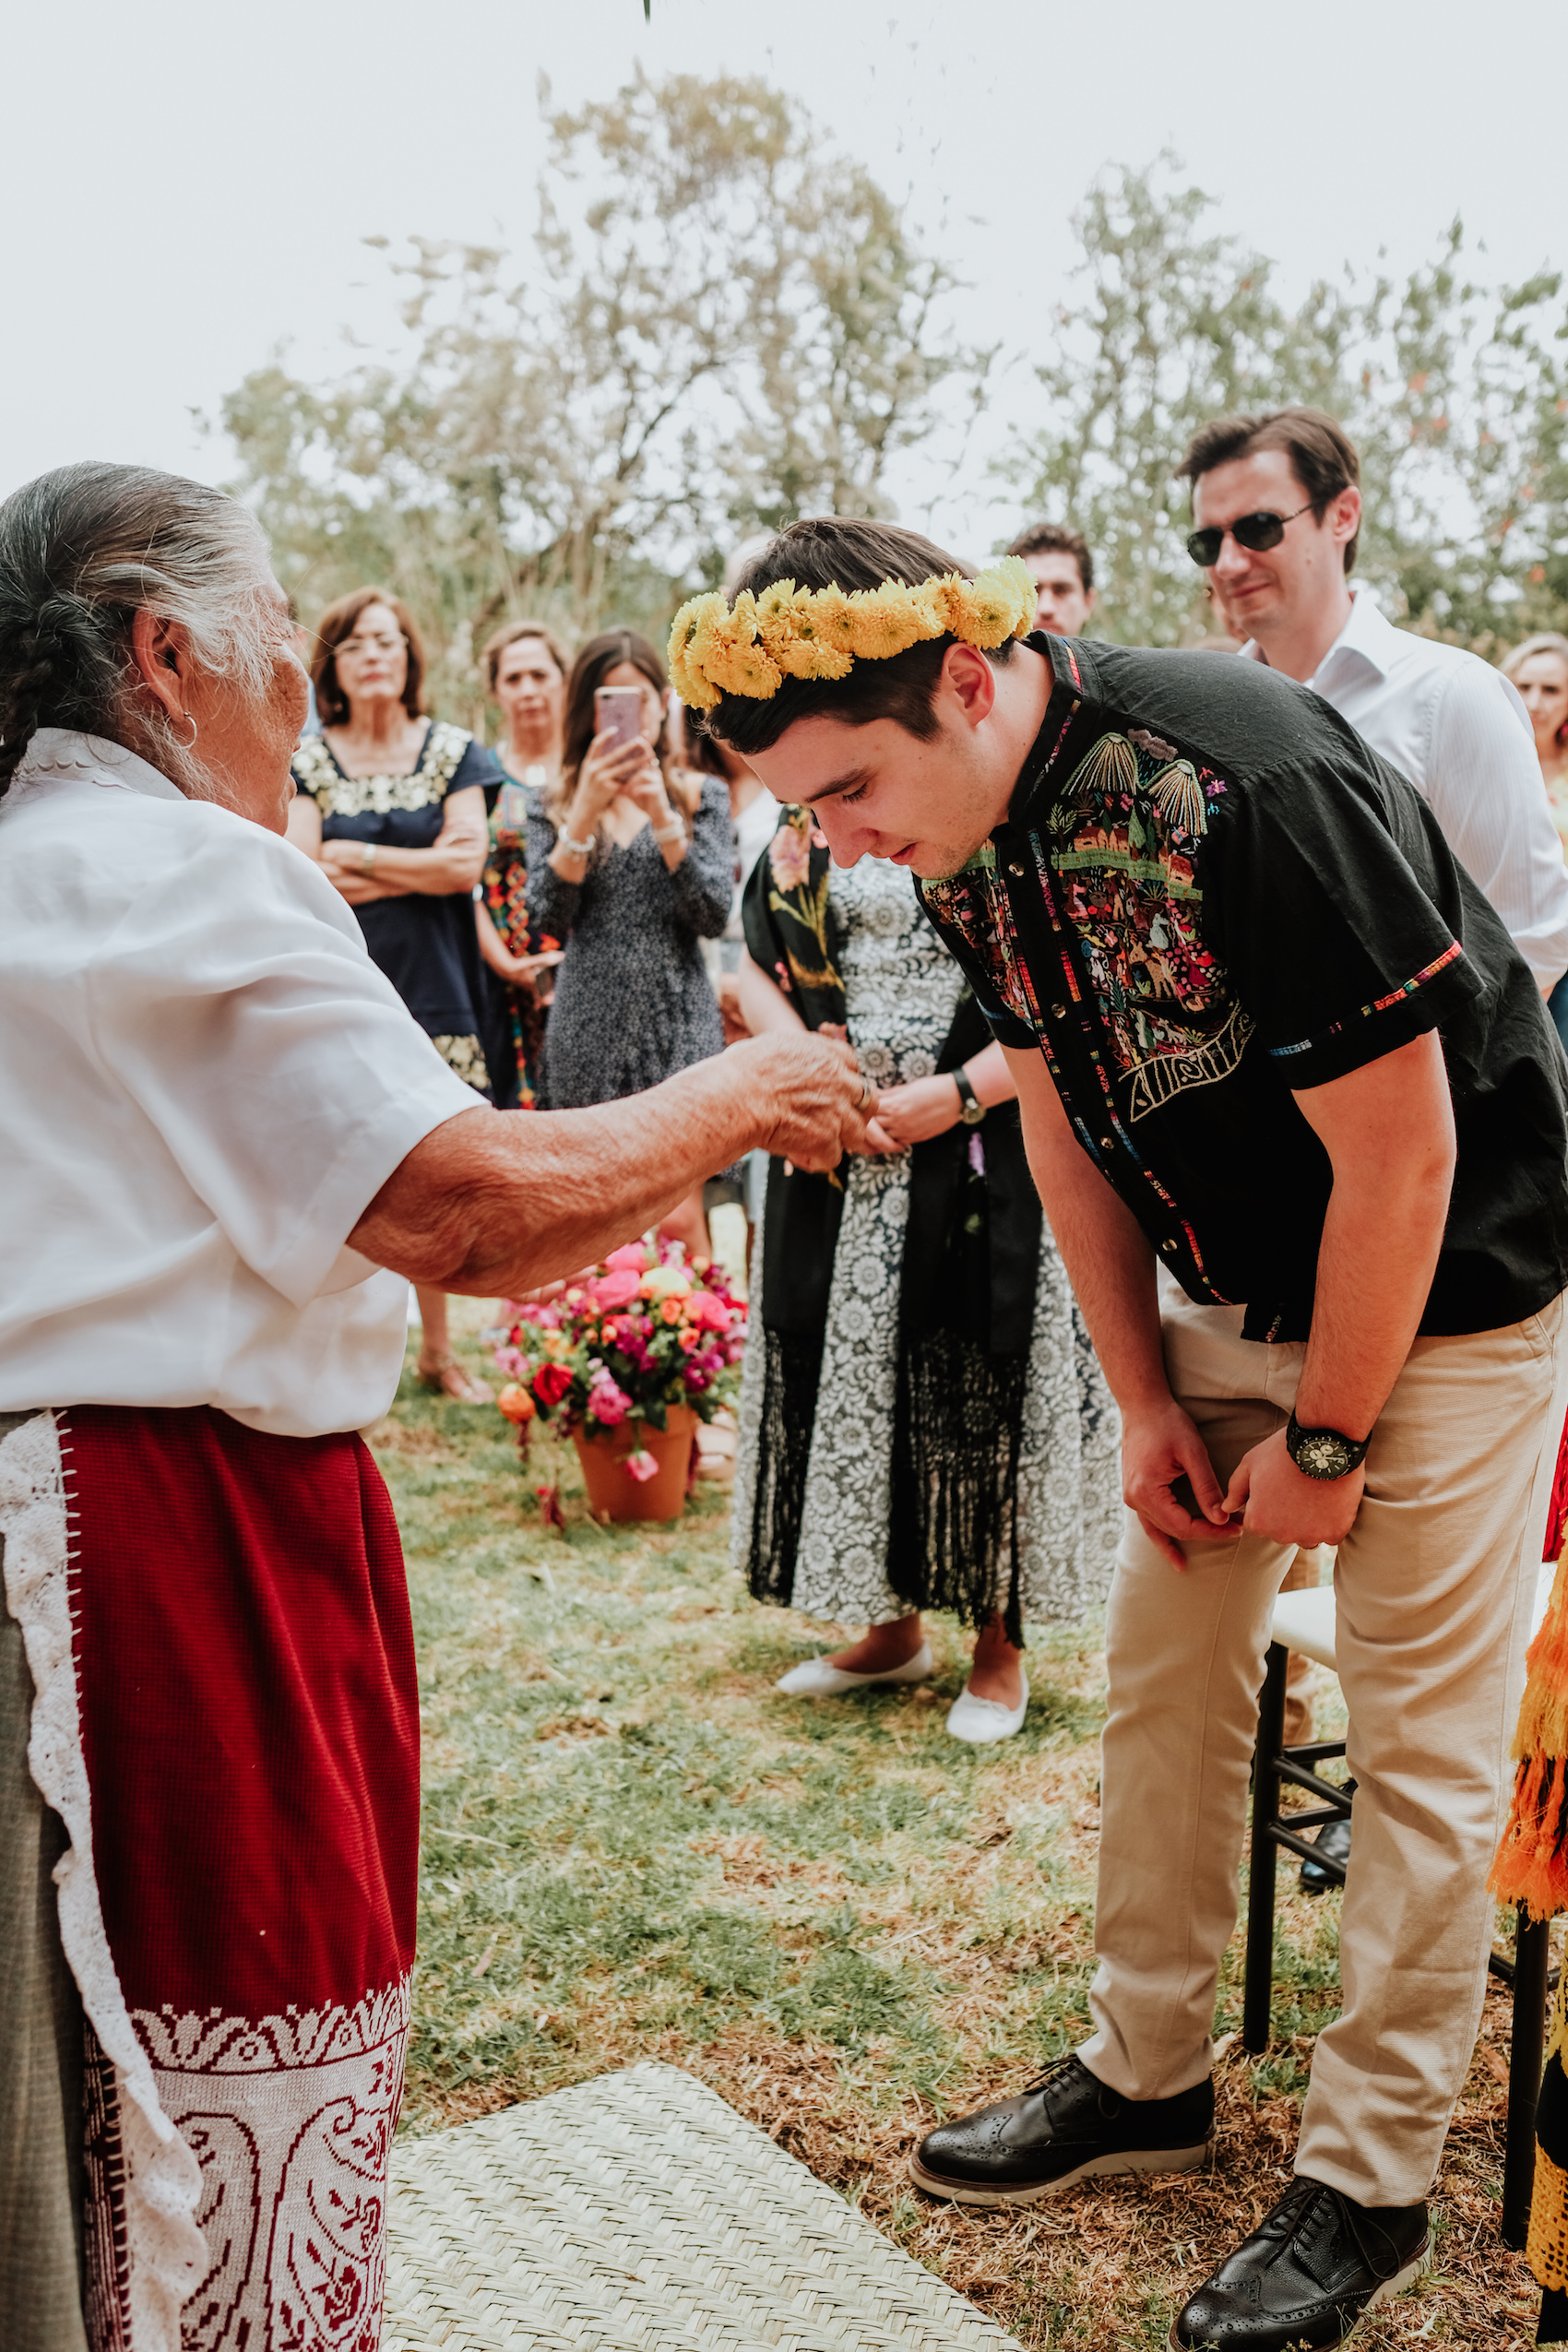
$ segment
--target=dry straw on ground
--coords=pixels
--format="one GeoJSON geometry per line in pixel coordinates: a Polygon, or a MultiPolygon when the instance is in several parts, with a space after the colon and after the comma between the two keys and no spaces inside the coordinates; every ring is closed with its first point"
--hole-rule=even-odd
{"type": "MultiPolygon", "coordinates": [[[[1069,2347],[1161,2346],[1180,2299],[1284,2188],[1315,2032],[1336,2013],[1336,1895],[1281,1903],[1274,2048],[1254,2063],[1231,2040],[1219,2065],[1220,2122],[1213,2168],[1174,2180],[1117,2181],[1014,2214],[975,2214],[920,2198],[903,2172],[909,2146],[932,2120],[1018,2085],[1082,2037],[1090,1969],[1101,1666],[1094,1629],[1031,1636],[1034,1702],[1024,1735],[992,1752],[959,1748],[941,1728],[965,1656],[956,1627],[937,1625],[934,1688],[874,1693],[828,1705],[782,1700],[771,1687],[784,1667],[821,1645],[821,1628],[752,1604],[727,1564],[726,1496],[707,1491],[680,1526],[638,1534],[588,1523],[566,1455],[567,1537],[542,1529],[531,1497],[554,1449],[523,1475],[496,1415],[436,1402],[410,1384],[375,1442],[404,1526],[419,1637],[426,1784],[419,1979],[405,2130],[424,2132],[649,2057],[688,2067],[1028,2345],[1069,2347]]],[[[1494,1992],[1439,2181],[1436,2261],[1421,2288],[1368,2323],[1357,2345],[1525,2346],[1533,2339],[1534,2294],[1524,2262],[1496,2242],[1509,2009],[1494,1992]]],[[[1219,2029],[1240,2025],[1240,1938],[1221,1985],[1219,2029]]]]}

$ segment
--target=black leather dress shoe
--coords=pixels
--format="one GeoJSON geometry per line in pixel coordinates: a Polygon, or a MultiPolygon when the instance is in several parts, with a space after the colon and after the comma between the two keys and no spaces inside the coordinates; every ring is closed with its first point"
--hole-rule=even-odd
{"type": "Polygon", "coordinates": [[[1412,2283],[1431,2252],[1427,2206],[1366,2207],[1327,2186],[1300,2176],[1283,2199],[1187,2303],[1168,2337],[1173,2352],[1326,2352],[1346,2343],[1366,2311],[1412,2283]]]}
{"type": "MultiPolygon", "coordinates": [[[[1313,1842],[1318,1853],[1347,1869],[1351,1847],[1351,1821],[1345,1818],[1324,1823],[1313,1842]]],[[[1315,1895],[1342,1883],[1339,1877],[1327,1871],[1313,1859],[1302,1859],[1300,1874],[1300,1885],[1303,1891],[1315,1895]]]]}
{"type": "Polygon", "coordinates": [[[917,2185],[936,2197],[986,2207],[1026,2204],[1069,2189],[1087,2177],[1138,2171],[1173,2173],[1196,2168],[1204,2159],[1214,2124],[1214,2095],[1208,2079],[1170,2098],[1135,2102],[1123,2098],[1099,2081],[1075,2054],[1061,2061],[1016,2097],[994,2104],[940,2127],[928,2135],[909,2159],[910,2175],[917,2185]]]}

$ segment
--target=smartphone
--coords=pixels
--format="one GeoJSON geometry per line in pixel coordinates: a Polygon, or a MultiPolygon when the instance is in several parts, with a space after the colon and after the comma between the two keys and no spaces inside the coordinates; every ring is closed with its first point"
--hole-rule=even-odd
{"type": "Polygon", "coordinates": [[[601,687],[595,692],[595,734],[611,734],[618,744],[642,742],[642,695],[639,689],[629,687],[601,687]]]}

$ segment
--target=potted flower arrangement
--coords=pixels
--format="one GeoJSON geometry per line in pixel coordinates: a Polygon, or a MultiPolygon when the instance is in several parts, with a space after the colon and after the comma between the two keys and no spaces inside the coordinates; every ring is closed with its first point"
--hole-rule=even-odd
{"type": "Polygon", "coordinates": [[[518,1427],[522,1445],[535,1419],[553,1420],[573,1437],[593,1515],[616,1520],[665,1520],[680,1515],[687,1490],[695,1427],[735,1394],[746,1318],[719,1265],[686,1262],[681,1246],[637,1242],[612,1252],[603,1264],[540,1300],[516,1303],[505,1341],[494,1349],[496,1364],[509,1378],[498,1399],[499,1409],[518,1427]]]}

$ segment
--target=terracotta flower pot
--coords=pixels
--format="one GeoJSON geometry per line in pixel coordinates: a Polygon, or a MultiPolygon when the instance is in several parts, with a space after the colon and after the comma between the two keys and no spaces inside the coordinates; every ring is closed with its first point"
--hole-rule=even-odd
{"type": "Polygon", "coordinates": [[[582,1427],[572,1431],[592,1515],[616,1522],[670,1521],[683,1515],[687,1490],[690,1459],[698,1416],[683,1405],[667,1408],[668,1429],[664,1432],[633,1415],[612,1429],[600,1429],[592,1436],[582,1427]],[[658,1466],[653,1475],[639,1479],[626,1467],[629,1457],[645,1450],[658,1466]]]}

